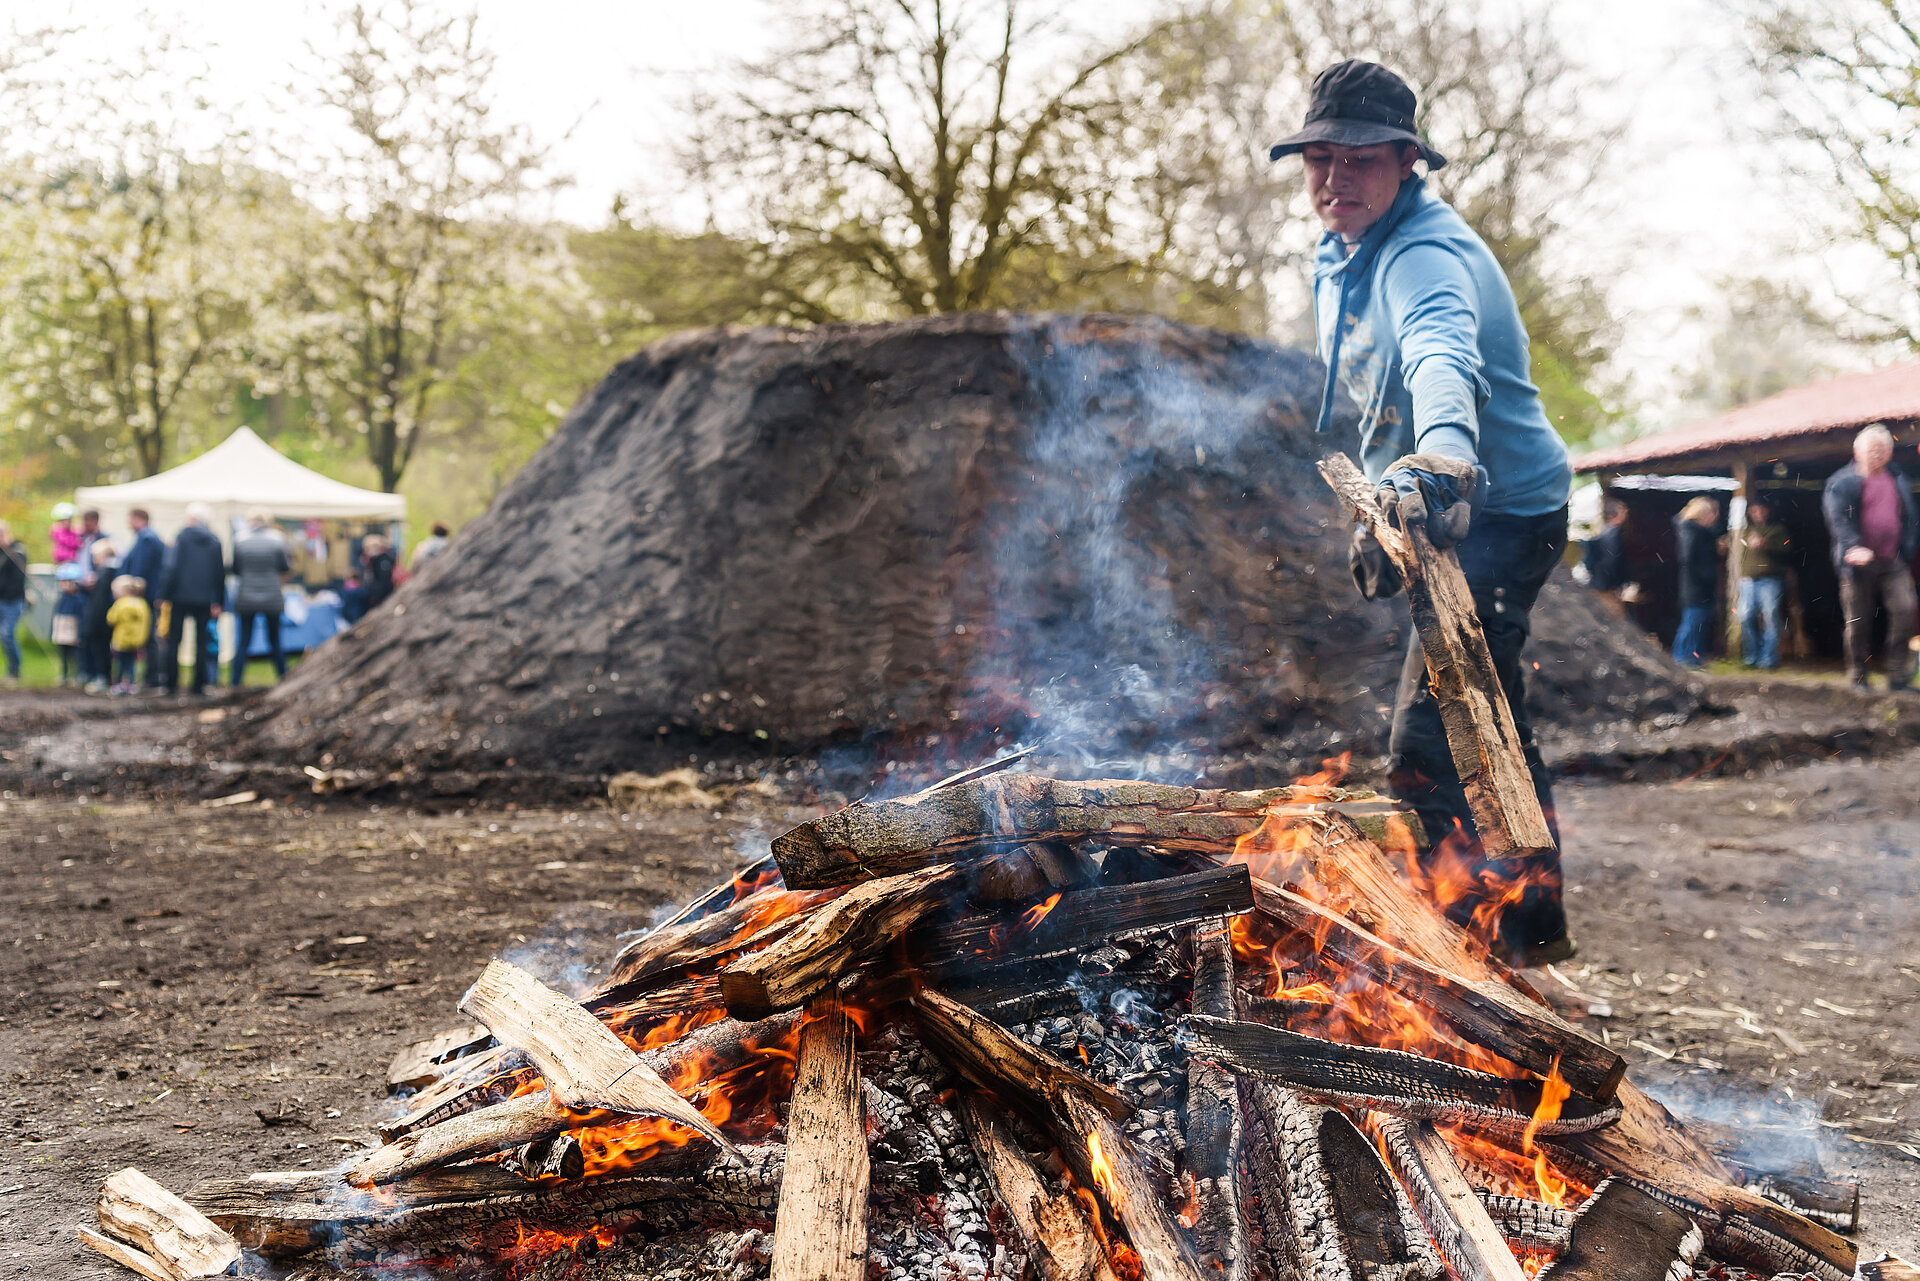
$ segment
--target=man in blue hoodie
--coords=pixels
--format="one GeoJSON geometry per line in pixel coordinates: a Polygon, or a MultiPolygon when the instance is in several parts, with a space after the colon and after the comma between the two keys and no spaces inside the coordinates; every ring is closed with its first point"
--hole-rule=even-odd
{"type": "MultiPolygon", "coordinates": [[[[1315,257],[1314,298],[1319,347],[1328,369],[1318,430],[1332,429],[1336,391],[1343,386],[1360,412],[1356,445],[1363,469],[1403,524],[1422,523],[1437,546],[1456,548],[1519,732],[1541,805],[1554,825],[1552,794],[1527,715],[1521,657],[1535,600],[1565,548],[1571,472],[1566,448],[1546,418],[1529,370],[1528,338],[1510,286],[1489,248],[1452,208],[1429,192],[1415,165],[1434,171],[1447,162],[1415,132],[1415,95],[1398,76],[1374,63],[1348,60],[1316,76],[1304,129],[1271,148],[1272,159],[1301,154],[1313,207],[1326,229],[1315,257]]],[[[1485,904],[1498,913],[1489,943],[1509,961],[1530,966],[1570,956],[1557,852],[1530,864],[1496,866],[1480,848],[1416,638],[1403,667],[1390,740],[1389,788],[1419,814],[1430,840],[1466,857],[1478,886],[1448,910],[1464,922],[1485,904]],[[1506,902],[1513,881],[1527,886],[1516,902],[1506,902]]],[[[1401,584],[1375,542],[1357,529],[1351,559],[1357,586],[1370,598],[1393,595],[1401,584]]]]}

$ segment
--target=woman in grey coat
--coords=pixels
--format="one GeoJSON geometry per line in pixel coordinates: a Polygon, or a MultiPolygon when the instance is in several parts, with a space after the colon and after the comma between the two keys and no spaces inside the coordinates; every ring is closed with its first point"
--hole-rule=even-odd
{"type": "Polygon", "coordinates": [[[281,619],[284,607],[283,582],[292,565],[283,536],[271,526],[269,516],[263,510],[249,513],[247,532],[235,540],[231,556],[231,571],[237,579],[234,610],[237,616],[237,643],[230,669],[230,686],[241,686],[254,631],[254,619],[264,619],[271,659],[278,678],[285,678],[286,663],[281,638],[281,619]]]}

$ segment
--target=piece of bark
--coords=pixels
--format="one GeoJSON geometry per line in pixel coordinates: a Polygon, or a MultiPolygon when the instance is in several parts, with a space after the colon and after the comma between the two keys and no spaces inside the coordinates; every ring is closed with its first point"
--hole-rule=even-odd
{"type": "MultiPolygon", "coordinates": [[[[1185,1150],[1188,1167],[1194,1179],[1196,1215],[1192,1230],[1196,1252],[1203,1269],[1235,1281],[1246,1281],[1249,1275],[1247,1231],[1237,1177],[1244,1129],[1237,1083],[1226,1071],[1197,1059],[1189,1060],[1185,1150]]],[[[1232,946],[1228,920],[1216,917],[1192,930],[1193,974],[1191,1005],[1196,1015],[1233,1021],[1237,1015],[1232,946]]]]}
{"type": "Polygon", "coordinates": [[[1612,1101],[1626,1072],[1623,1058],[1492,976],[1477,979],[1449,971],[1385,941],[1351,921],[1296,894],[1256,878],[1253,883],[1256,911],[1279,923],[1310,935],[1321,950],[1368,974],[1376,982],[1398,990],[1443,1021],[1463,1039],[1544,1077],[1553,1071],[1557,1061],[1561,1077],[1583,1096],[1601,1103],[1612,1101]]]}
{"type": "Polygon", "coordinates": [[[770,1281],[862,1281],[866,1274],[869,1171],[865,1116],[856,1058],[857,1029],[837,995],[829,993],[811,1001],[803,1029],[790,1106],[783,1212],[775,1220],[770,1281]]]}
{"type": "Polygon", "coordinates": [[[1246,867],[1229,866],[1139,883],[1115,885],[1064,893],[1031,924],[1027,921],[1036,908],[1017,914],[972,914],[950,922],[921,926],[908,936],[908,949],[917,966],[936,976],[968,972],[987,962],[1012,957],[1035,960],[1081,952],[1114,938],[1244,912],[1254,905],[1250,879],[1246,867]]]}
{"type": "Polygon", "coordinates": [[[398,1052],[388,1068],[387,1087],[390,1093],[404,1089],[419,1090],[439,1080],[445,1074],[445,1065],[455,1059],[487,1049],[492,1037],[483,1028],[470,1024],[407,1045],[398,1052]]]}
{"type": "Polygon", "coordinates": [[[240,1248],[233,1238],[193,1207],[136,1168],[128,1166],[108,1176],[102,1183],[96,1207],[101,1231],[144,1253],[176,1281],[216,1276],[228,1272],[240,1259],[240,1248]]]}
{"type": "Polygon", "coordinates": [[[1624,1180],[1608,1180],[1574,1216],[1567,1249],[1539,1274],[1540,1281],[1689,1281],[1693,1274],[1692,1264],[1705,1244],[1701,1228],[1689,1217],[1624,1180]]]}
{"type": "Polygon", "coordinates": [[[1861,1262],[1858,1269],[1858,1281],[1920,1281],[1920,1269],[1892,1255],[1884,1255],[1879,1259],[1861,1262]]]}
{"type": "Polygon", "coordinates": [[[1376,500],[1374,486],[1347,455],[1334,453],[1319,463],[1320,474],[1374,536],[1405,580],[1411,614],[1427,660],[1429,675],[1461,784],[1484,848],[1494,858],[1511,858],[1553,850],[1554,842],[1529,774],[1515,724],[1477,616],[1471,592],[1454,552],[1435,548],[1422,528],[1397,529],[1376,500]]]}
{"type": "Polygon", "coordinates": [[[1459,1281],[1526,1281],[1522,1268],[1448,1147],[1431,1122],[1396,1119],[1377,1120],[1388,1159],[1441,1253],[1459,1281]]]}
{"type": "Polygon", "coordinates": [[[720,976],[720,990],[730,1014],[744,1020],[761,1019],[780,1009],[799,1004],[827,990],[853,966],[886,948],[926,915],[958,899],[966,881],[966,871],[954,866],[941,866],[860,883],[809,916],[798,927],[768,947],[734,961],[720,976]]]}
{"type": "Polygon", "coordinates": [[[921,1035],[938,1053],[946,1065],[1010,1105],[1022,1108],[1032,1121],[1050,1127],[1068,1091],[1077,1091],[1095,1100],[1114,1119],[1124,1119],[1133,1109],[1125,1098],[1039,1048],[1026,1043],[972,1009],[933,989],[924,989],[913,995],[912,1006],[921,1035]]]}
{"type": "Polygon", "coordinates": [[[1373,1110],[1408,1119],[1437,1121],[1516,1142],[1530,1128],[1539,1136],[1572,1135],[1614,1123],[1622,1113],[1617,1105],[1598,1105],[1576,1094],[1564,1100],[1559,1117],[1535,1123],[1543,1092],[1542,1082],[1504,1078],[1403,1051],[1340,1043],[1256,1023],[1219,1019],[1197,1014],[1182,1020],[1183,1041],[1193,1056],[1239,1074],[1258,1074],[1324,1101],[1373,1110]]]}
{"type": "Polygon", "coordinates": [[[152,1281],[177,1281],[173,1274],[152,1256],[125,1243],[81,1225],[77,1230],[81,1242],[115,1262],[152,1281]]]}
{"type": "Polygon", "coordinates": [[[1228,855],[1238,839],[1262,825],[1269,805],[1282,804],[1336,808],[1355,800],[1372,808],[1355,809],[1356,822],[1368,822],[1376,797],[1335,788],[1277,788],[1245,792],[1200,789],[1126,780],[1067,781],[1028,774],[1004,774],[890,801],[856,804],[798,826],[773,841],[773,853],[789,888],[806,889],[892,875],[949,862],[978,862],[1037,841],[1096,840],[1105,845],[1150,845],[1165,849],[1228,855]]]}
{"type": "Polygon", "coordinates": [[[1051,1195],[1038,1171],[1017,1144],[1000,1115],[984,1097],[971,1091],[962,1093],[956,1107],[988,1183],[1007,1212],[1041,1281],[1119,1281],[1076,1201],[1069,1195],[1051,1195]]]}
{"type": "Polygon", "coordinates": [[[1410,1201],[1367,1138],[1337,1109],[1310,1103],[1290,1090],[1267,1081],[1249,1079],[1243,1082],[1266,1141],[1272,1143],[1278,1176],[1285,1180],[1287,1217],[1302,1268],[1315,1281],[1440,1281],[1447,1270],[1410,1201]]]}
{"type": "Polygon", "coordinates": [[[1055,1127],[1056,1139],[1063,1133],[1076,1137],[1078,1142],[1061,1150],[1079,1178],[1090,1177],[1094,1187],[1124,1229],[1138,1258],[1141,1281],[1201,1281],[1203,1275],[1191,1247],[1168,1210],[1161,1189],[1148,1177],[1120,1128],[1092,1096],[1078,1089],[1068,1088],[1060,1093],[1060,1118],[1064,1125],[1055,1127]]]}
{"type": "Polygon", "coordinates": [[[554,1101],[574,1109],[599,1108],[614,1112],[655,1115],[695,1130],[728,1154],[736,1151],[731,1141],[660,1078],[657,1072],[601,1022],[575,1002],[546,988],[525,972],[503,961],[491,961],[457,1008],[483,1022],[502,1044],[524,1051],[546,1081],[554,1101]]]}
{"type": "Polygon", "coordinates": [[[543,1136],[513,1149],[503,1155],[500,1165],[529,1180],[550,1179],[573,1180],[581,1178],[585,1171],[585,1153],[579,1141],[571,1134],[562,1133],[543,1136]]]}

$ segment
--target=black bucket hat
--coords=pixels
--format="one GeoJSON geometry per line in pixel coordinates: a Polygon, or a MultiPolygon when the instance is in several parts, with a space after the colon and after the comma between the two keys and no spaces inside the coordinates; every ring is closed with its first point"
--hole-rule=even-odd
{"type": "Polygon", "coordinates": [[[1312,83],[1310,103],[1303,128],[1270,148],[1270,160],[1300,152],[1307,144],[1318,142],[1354,147],[1396,142],[1415,144],[1430,170],[1442,168],[1448,161],[1415,133],[1416,95],[1398,75],[1375,63],[1350,59],[1323,70],[1312,83]]]}

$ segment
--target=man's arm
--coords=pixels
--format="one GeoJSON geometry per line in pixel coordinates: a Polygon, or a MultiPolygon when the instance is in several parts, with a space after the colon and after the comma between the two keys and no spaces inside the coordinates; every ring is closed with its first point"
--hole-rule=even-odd
{"type": "Polygon", "coordinates": [[[1401,356],[1402,377],[1413,399],[1414,453],[1437,453],[1478,464],[1478,411],[1490,395],[1478,346],[1478,295],[1465,261],[1449,250],[1438,245],[1416,244],[1393,256],[1381,273],[1382,297],[1395,329],[1401,356]]]}
{"type": "Polygon", "coordinates": [[[1845,497],[1839,492],[1841,476],[1837,474],[1828,481],[1823,493],[1822,506],[1833,546],[1842,558],[1846,552],[1862,545],[1856,517],[1845,497]]]}

